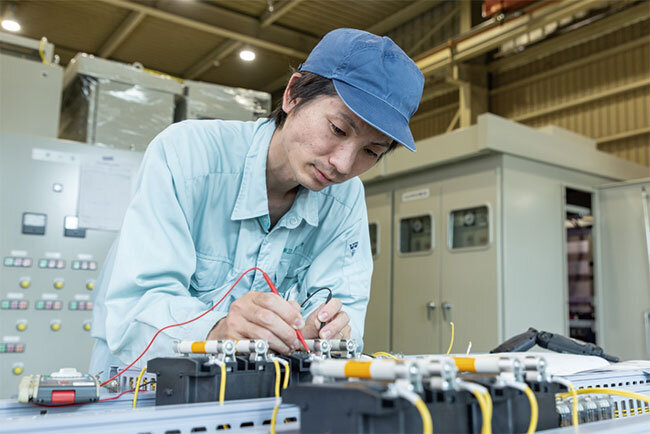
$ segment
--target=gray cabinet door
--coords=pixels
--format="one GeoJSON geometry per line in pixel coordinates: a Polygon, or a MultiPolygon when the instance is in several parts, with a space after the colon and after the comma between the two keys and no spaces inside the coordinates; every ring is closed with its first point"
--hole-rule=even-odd
{"type": "Polygon", "coordinates": [[[475,173],[449,178],[442,183],[441,194],[442,201],[441,224],[445,232],[444,240],[438,246],[442,266],[440,308],[442,321],[440,326],[443,351],[446,352],[451,338],[451,328],[448,321],[453,321],[455,325],[455,339],[452,351],[458,353],[465,352],[469,341],[473,342],[472,351],[488,351],[499,344],[499,331],[502,305],[498,282],[499,268],[497,251],[498,227],[495,223],[500,219],[497,203],[497,171],[492,169],[475,173]]]}
{"type": "Polygon", "coordinates": [[[441,238],[439,217],[440,211],[440,183],[431,183],[395,191],[394,201],[393,298],[393,351],[411,354],[434,353],[440,352],[439,308],[440,252],[441,248],[440,243],[441,238]]]}
{"type": "Polygon", "coordinates": [[[390,350],[390,317],[392,241],[391,237],[392,215],[392,206],[391,193],[387,192],[366,197],[369,225],[374,266],[371,284],[371,292],[366,315],[364,333],[364,352],[368,353],[390,350]]]}
{"type": "Polygon", "coordinates": [[[643,188],[650,194],[650,181],[639,183],[602,188],[598,192],[599,202],[598,215],[595,222],[598,227],[600,262],[599,302],[597,314],[602,316],[602,339],[600,343],[607,353],[626,359],[650,359],[650,353],[650,275],[649,252],[647,244],[646,231],[650,230],[650,217],[646,211],[650,206],[648,195],[643,195],[643,188]]]}

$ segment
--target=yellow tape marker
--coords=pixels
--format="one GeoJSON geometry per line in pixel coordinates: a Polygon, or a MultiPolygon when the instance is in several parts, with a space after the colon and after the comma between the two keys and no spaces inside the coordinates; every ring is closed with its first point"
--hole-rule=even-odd
{"type": "Polygon", "coordinates": [[[372,378],[370,372],[370,362],[350,361],[345,364],[344,371],[345,377],[363,378],[368,379],[372,378]]]}
{"type": "Polygon", "coordinates": [[[196,341],[191,343],[191,351],[194,353],[205,353],[205,346],[206,342],[204,341],[196,341]]]}
{"type": "Polygon", "coordinates": [[[459,371],[464,372],[476,372],[475,362],[475,358],[469,357],[453,357],[455,363],[459,371]]]}

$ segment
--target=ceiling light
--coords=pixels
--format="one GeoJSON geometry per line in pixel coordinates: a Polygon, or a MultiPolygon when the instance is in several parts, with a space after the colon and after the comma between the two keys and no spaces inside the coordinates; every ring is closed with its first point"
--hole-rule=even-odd
{"type": "Polygon", "coordinates": [[[2,19],[1,25],[3,29],[4,29],[11,32],[18,32],[21,28],[20,24],[16,21],[11,19],[2,19]]]}
{"type": "Polygon", "coordinates": [[[239,55],[242,60],[247,61],[253,61],[255,59],[256,55],[254,51],[247,49],[245,49],[240,51],[239,55]]]}
{"type": "Polygon", "coordinates": [[[4,30],[12,32],[16,32],[20,31],[21,27],[15,17],[14,12],[15,4],[9,4],[3,16],[0,24],[4,30]]]}

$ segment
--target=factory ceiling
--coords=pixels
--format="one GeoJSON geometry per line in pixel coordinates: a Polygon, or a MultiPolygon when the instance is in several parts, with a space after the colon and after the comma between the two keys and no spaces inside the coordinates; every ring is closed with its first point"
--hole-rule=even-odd
{"type": "MultiPolygon", "coordinates": [[[[324,34],[338,27],[350,27],[368,30],[380,34],[388,34],[417,20],[427,14],[434,19],[457,13],[457,8],[451,1],[431,0],[203,0],[160,0],[156,1],[102,0],[41,0],[15,1],[0,1],[0,14],[10,8],[22,26],[20,35],[36,39],[44,37],[54,44],[63,66],[77,53],[82,52],[126,63],[140,62],[144,67],[178,77],[274,92],[282,88],[292,67],[297,67],[324,34]],[[244,62],[239,54],[243,48],[256,52],[256,60],[244,62]]],[[[414,39],[400,41],[399,31],[393,38],[406,49],[415,44],[419,53],[457,33],[457,24],[447,18],[448,25],[436,34],[429,32],[414,39]]],[[[432,28],[425,22],[418,27],[432,28]]]]}

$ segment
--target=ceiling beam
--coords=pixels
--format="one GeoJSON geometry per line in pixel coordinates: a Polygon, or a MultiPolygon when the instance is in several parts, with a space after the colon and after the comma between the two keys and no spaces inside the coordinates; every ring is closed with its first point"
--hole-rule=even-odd
{"type": "MultiPolygon", "coordinates": [[[[217,64],[233,52],[243,47],[244,43],[234,40],[229,40],[217,46],[209,53],[189,68],[182,76],[187,79],[195,79],[217,64]]],[[[260,28],[265,28],[270,26],[271,24],[284,15],[304,0],[286,0],[281,4],[272,11],[274,12],[265,14],[260,19],[260,28]]]]}
{"type": "Polygon", "coordinates": [[[133,31],[146,16],[145,12],[132,11],[129,15],[111,35],[97,52],[99,57],[108,58],[117,48],[133,31]]]}
{"type": "Polygon", "coordinates": [[[460,7],[456,6],[441,20],[436,23],[431,29],[410,47],[405,50],[409,56],[413,56],[420,48],[423,44],[439,31],[439,30],[456,16],[460,12],[460,7]]]}
{"type": "Polygon", "coordinates": [[[368,32],[380,35],[383,35],[418,16],[424,12],[431,9],[444,1],[442,0],[419,0],[395,13],[381,21],[366,29],[368,32]]]}
{"type": "MultiPolygon", "coordinates": [[[[212,24],[163,10],[146,6],[142,4],[124,0],[99,0],[105,3],[143,13],[150,16],[218,36],[239,41],[257,47],[285,55],[302,59],[307,57],[309,51],[317,42],[316,38],[294,31],[275,26],[262,29],[257,19],[216,7],[208,6],[211,10],[210,21],[218,22],[218,24],[212,24]]],[[[203,16],[205,9],[201,9],[204,5],[200,3],[183,4],[179,3],[171,3],[168,8],[176,8],[180,11],[203,16]]]]}
{"type": "Polygon", "coordinates": [[[271,13],[267,13],[264,18],[260,20],[260,25],[262,28],[266,27],[270,25],[279,19],[291,10],[304,1],[305,0],[285,0],[277,6],[271,13]]]}

